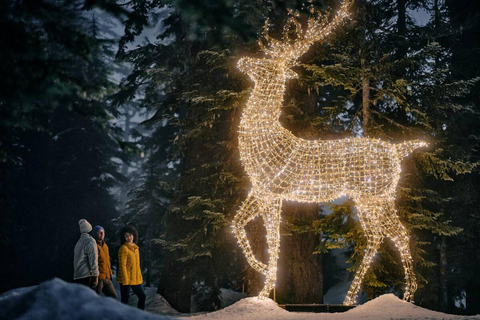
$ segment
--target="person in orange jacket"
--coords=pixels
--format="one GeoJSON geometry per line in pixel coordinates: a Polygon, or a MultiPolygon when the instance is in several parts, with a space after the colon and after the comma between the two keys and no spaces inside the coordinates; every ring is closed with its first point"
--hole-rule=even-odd
{"type": "Polygon", "coordinates": [[[118,260],[119,266],[117,276],[117,281],[120,285],[121,302],[127,304],[129,299],[130,291],[131,290],[137,295],[138,299],[137,307],[142,310],[145,309],[145,305],[146,295],[142,286],[143,280],[140,267],[140,257],[139,248],[136,243],[138,240],[138,231],[132,226],[127,226],[120,231],[120,238],[122,245],[119,250],[118,255],[118,260]]]}
{"type": "Polygon", "coordinates": [[[98,251],[98,269],[99,267],[98,283],[95,289],[98,294],[102,292],[108,297],[117,298],[117,295],[111,279],[113,273],[111,268],[111,264],[109,252],[109,248],[105,241],[105,231],[103,227],[98,225],[93,228],[92,234],[97,243],[98,251]]]}

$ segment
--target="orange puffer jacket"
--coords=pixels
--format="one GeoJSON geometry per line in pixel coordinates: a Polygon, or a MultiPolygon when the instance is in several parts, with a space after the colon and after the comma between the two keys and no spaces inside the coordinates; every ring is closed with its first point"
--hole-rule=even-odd
{"type": "Polygon", "coordinates": [[[97,242],[98,252],[98,257],[99,277],[98,275],[99,280],[111,279],[112,273],[110,257],[109,253],[109,249],[106,243],[105,242],[101,243],[101,244],[97,242]]]}
{"type": "Polygon", "coordinates": [[[117,275],[117,282],[123,285],[138,285],[143,283],[143,278],[141,273],[140,264],[140,260],[139,247],[135,244],[131,245],[125,242],[120,248],[118,253],[119,263],[119,267],[117,275]]]}

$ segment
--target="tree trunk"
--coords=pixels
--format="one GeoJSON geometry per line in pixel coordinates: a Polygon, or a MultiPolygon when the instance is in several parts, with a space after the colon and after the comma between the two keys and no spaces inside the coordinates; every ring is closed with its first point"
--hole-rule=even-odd
{"type": "MultiPolygon", "coordinates": [[[[321,256],[313,254],[318,243],[316,236],[311,232],[281,237],[279,260],[278,259],[276,294],[279,302],[286,303],[323,303],[323,282],[321,256]]],[[[297,83],[289,82],[285,101],[293,99],[299,108],[305,113],[315,115],[317,111],[317,95],[313,91],[309,94],[297,83]]],[[[312,220],[318,217],[318,204],[303,204],[296,202],[284,202],[282,209],[282,220],[285,221],[290,217],[298,219],[312,220]]],[[[266,263],[268,256],[266,251],[265,228],[254,220],[247,227],[247,233],[253,250],[258,260],[266,263]]],[[[247,271],[247,288],[248,295],[258,295],[266,278],[249,267],[247,271]]],[[[307,124],[304,126],[293,126],[287,129],[304,138],[313,138],[315,133],[313,128],[307,124]]],[[[263,223],[262,219],[256,218],[261,222],[263,223]]]]}
{"type": "Polygon", "coordinates": [[[397,11],[398,15],[397,20],[397,31],[399,38],[398,44],[397,59],[400,59],[405,57],[407,52],[407,48],[405,44],[406,40],[406,0],[397,0],[397,11]]]}
{"type": "MultiPolygon", "coordinates": [[[[130,114],[130,108],[128,104],[125,107],[125,124],[124,128],[123,135],[124,142],[128,142],[130,141],[131,119],[135,113],[130,114]]],[[[130,185],[126,183],[122,183],[120,187],[120,197],[121,207],[124,207],[127,201],[128,197],[128,193],[130,190],[130,185]]],[[[122,161],[122,165],[121,172],[123,176],[127,177],[130,164],[126,162],[122,161]]]]}
{"type": "MultiPolygon", "coordinates": [[[[130,123],[131,119],[133,116],[130,112],[130,108],[128,105],[124,108],[126,109],[124,114],[125,116],[125,122],[123,136],[124,142],[129,142],[130,140],[130,123]]],[[[121,172],[125,177],[128,173],[129,164],[123,161],[122,165],[122,169],[121,172]]]]}
{"type": "MultiPolygon", "coordinates": [[[[280,302],[293,303],[323,303],[323,282],[322,263],[321,256],[313,254],[318,243],[316,235],[312,232],[307,232],[303,233],[293,233],[289,236],[282,236],[279,261],[278,297],[280,302]]],[[[307,90],[297,83],[292,82],[288,86],[286,101],[293,99],[299,108],[306,114],[313,116],[318,115],[318,94],[314,91],[306,92],[307,90]]],[[[293,219],[307,221],[311,221],[318,218],[318,204],[309,204],[294,202],[284,202],[282,210],[282,220],[287,221],[293,219]]],[[[300,123],[293,127],[294,134],[307,139],[314,139],[318,133],[316,129],[307,123],[300,123]]]]}
{"type": "Polygon", "coordinates": [[[471,281],[473,282],[468,283],[465,289],[466,295],[466,313],[469,314],[473,315],[480,314],[480,297],[479,284],[480,283],[476,282],[471,281]]]}
{"type": "Polygon", "coordinates": [[[362,87],[362,105],[363,127],[363,136],[367,138],[369,134],[370,102],[370,77],[367,62],[363,52],[367,52],[364,49],[366,42],[366,20],[367,18],[366,13],[365,2],[360,2],[362,8],[360,9],[363,20],[359,27],[362,28],[362,42],[359,54],[361,58],[361,65],[362,87]]]}
{"type": "Polygon", "coordinates": [[[175,255],[171,254],[167,252],[165,256],[165,262],[164,262],[157,293],[163,296],[175,310],[184,313],[189,313],[191,306],[192,284],[190,273],[188,269],[179,269],[180,264],[175,259],[175,255]],[[177,290],[170,290],[170,288],[177,288],[177,290]]]}
{"type": "Polygon", "coordinates": [[[146,265],[145,286],[150,288],[151,284],[152,264],[152,248],[151,233],[151,229],[150,227],[147,231],[145,247],[146,249],[146,265]]]}
{"type": "Polygon", "coordinates": [[[448,285],[447,278],[447,258],[446,237],[442,235],[441,242],[439,251],[440,255],[439,259],[440,275],[440,298],[439,296],[440,303],[440,307],[442,311],[448,311],[448,298],[447,283],[448,285]]]}
{"type": "MultiPolygon", "coordinates": [[[[258,260],[264,263],[268,263],[267,245],[265,236],[266,232],[263,219],[257,217],[246,226],[246,230],[249,241],[253,252],[258,260]]],[[[261,274],[255,270],[247,263],[246,276],[246,291],[248,296],[257,296],[260,292],[263,287],[265,277],[261,274]]]]}
{"type": "Polygon", "coordinates": [[[440,27],[440,11],[439,4],[438,0],[434,0],[434,19],[435,25],[434,23],[434,28],[437,29],[440,27]]]}
{"type": "MultiPolygon", "coordinates": [[[[290,257],[284,257],[291,261],[285,266],[290,268],[287,278],[291,278],[291,299],[290,303],[323,303],[323,282],[322,263],[321,256],[313,254],[318,243],[318,237],[312,232],[294,233],[290,236],[289,247],[290,257]]],[[[312,221],[318,217],[318,204],[309,204],[287,203],[284,207],[285,216],[308,221],[312,221]]]]}
{"type": "Polygon", "coordinates": [[[367,137],[369,132],[368,131],[370,112],[369,107],[370,109],[370,83],[368,75],[366,69],[366,64],[365,59],[361,58],[361,66],[363,75],[362,76],[362,105],[363,123],[363,127],[364,137],[367,137]]]}

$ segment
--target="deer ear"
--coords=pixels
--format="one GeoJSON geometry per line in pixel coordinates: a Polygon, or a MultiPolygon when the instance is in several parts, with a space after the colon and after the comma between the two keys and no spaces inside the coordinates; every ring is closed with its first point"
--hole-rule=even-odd
{"type": "Polygon", "coordinates": [[[285,71],[285,75],[286,79],[298,79],[299,75],[291,69],[286,69],[285,71]]]}

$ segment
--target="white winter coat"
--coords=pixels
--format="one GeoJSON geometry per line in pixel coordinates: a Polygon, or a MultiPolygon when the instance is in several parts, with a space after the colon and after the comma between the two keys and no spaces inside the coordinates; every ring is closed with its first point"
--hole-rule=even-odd
{"type": "Polygon", "coordinates": [[[74,280],[91,276],[98,276],[99,272],[98,267],[98,250],[96,242],[88,233],[82,233],[80,238],[77,243],[74,250],[74,280]]]}

